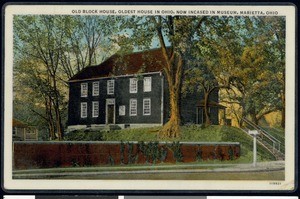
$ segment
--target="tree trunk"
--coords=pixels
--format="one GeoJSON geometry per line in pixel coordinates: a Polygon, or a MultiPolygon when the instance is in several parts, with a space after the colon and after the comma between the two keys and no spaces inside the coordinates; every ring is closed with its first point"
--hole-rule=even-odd
{"type": "Polygon", "coordinates": [[[55,132],[55,128],[53,120],[52,109],[52,103],[50,98],[50,96],[48,100],[46,96],[45,101],[46,111],[46,115],[48,119],[48,124],[49,132],[50,140],[54,140],[56,139],[55,132]]]}
{"type": "Polygon", "coordinates": [[[259,120],[257,118],[255,113],[250,113],[251,120],[254,124],[258,125],[259,120]]]}
{"type": "Polygon", "coordinates": [[[62,126],[61,117],[59,109],[59,104],[58,99],[55,99],[54,106],[55,116],[56,130],[58,137],[59,140],[62,140],[63,136],[63,130],[62,126]]]}
{"type": "Polygon", "coordinates": [[[59,107],[60,107],[59,104],[59,96],[57,88],[55,76],[53,76],[53,81],[54,97],[54,102],[55,118],[56,126],[56,130],[58,137],[59,140],[62,140],[63,136],[63,130],[62,125],[60,112],[59,107]]]}
{"type": "Polygon", "coordinates": [[[209,98],[209,92],[205,91],[204,96],[204,105],[205,121],[204,126],[207,127],[211,125],[210,115],[208,110],[209,98]]]}
{"type": "Polygon", "coordinates": [[[243,118],[247,117],[246,116],[245,105],[245,103],[243,99],[241,103],[240,102],[241,110],[241,118],[240,119],[236,118],[238,119],[238,123],[240,128],[243,127],[245,127],[245,122],[244,124],[243,118]]]}
{"type": "Polygon", "coordinates": [[[58,105],[55,109],[56,117],[56,130],[58,135],[58,139],[61,140],[63,139],[63,132],[61,120],[59,109],[59,107],[58,105]]]}
{"type": "Polygon", "coordinates": [[[173,89],[175,88],[173,86],[169,86],[170,102],[170,116],[169,120],[163,127],[159,133],[159,137],[162,138],[174,138],[179,137],[180,133],[180,118],[179,99],[179,93],[177,89],[173,89]]]}

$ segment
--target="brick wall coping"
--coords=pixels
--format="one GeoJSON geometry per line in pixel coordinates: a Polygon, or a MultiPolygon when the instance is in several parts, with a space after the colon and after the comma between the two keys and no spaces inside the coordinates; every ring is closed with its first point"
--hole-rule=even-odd
{"type": "MultiPolygon", "coordinates": [[[[19,144],[118,144],[122,142],[120,141],[14,141],[14,143],[19,144]]],[[[180,144],[189,145],[240,145],[240,143],[238,142],[180,142],[180,144]]],[[[124,144],[130,142],[128,143],[138,144],[138,142],[136,141],[123,141],[124,144]]],[[[174,142],[159,142],[159,144],[171,144],[174,142]]],[[[150,143],[145,141],[144,143],[150,143]]]]}

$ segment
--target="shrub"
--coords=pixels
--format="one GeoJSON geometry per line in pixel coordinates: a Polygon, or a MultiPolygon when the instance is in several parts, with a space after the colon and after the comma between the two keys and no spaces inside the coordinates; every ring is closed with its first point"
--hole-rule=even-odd
{"type": "Polygon", "coordinates": [[[178,162],[182,162],[183,158],[183,155],[181,151],[181,144],[178,142],[173,142],[171,146],[171,148],[173,152],[173,156],[177,163],[178,162]]]}

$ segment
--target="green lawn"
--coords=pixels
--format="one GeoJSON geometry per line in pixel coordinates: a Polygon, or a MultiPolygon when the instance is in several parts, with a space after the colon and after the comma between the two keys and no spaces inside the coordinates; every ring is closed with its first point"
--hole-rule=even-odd
{"type": "MultiPolygon", "coordinates": [[[[212,125],[206,128],[202,128],[198,125],[191,125],[187,126],[181,126],[181,137],[174,139],[159,139],[157,135],[161,127],[144,128],[132,129],[125,129],[106,132],[94,131],[78,131],[70,133],[66,137],[65,135],[65,140],[87,141],[121,141],[125,142],[130,141],[145,141],[143,142],[152,141],[179,141],[206,142],[239,142],[241,145],[241,156],[239,159],[240,163],[248,162],[252,162],[252,155],[253,141],[251,137],[247,135],[239,129],[234,127],[228,126],[212,125]]],[[[269,153],[265,151],[262,147],[258,145],[258,161],[264,161],[275,160],[273,156],[269,153]]]]}
{"type": "Polygon", "coordinates": [[[263,129],[264,129],[273,136],[277,139],[282,143],[284,144],[285,140],[285,134],[284,129],[280,128],[267,127],[263,127],[263,129]]]}

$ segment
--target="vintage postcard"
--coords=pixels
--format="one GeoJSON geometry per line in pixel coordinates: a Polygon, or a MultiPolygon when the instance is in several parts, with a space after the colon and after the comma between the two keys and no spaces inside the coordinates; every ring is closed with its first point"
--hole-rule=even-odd
{"type": "Polygon", "coordinates": [[[162,191],[166,190],[193,191],[216,190],[263,190],[290,191],[295,190],[295,7],[291,5],[270,6],[256,5],[40,5],[24,5],[7,4],[4,10],[5,23],[4,104],[4,177],[3,187],[8,190],[96,190],[101,191],[128,190],[143,190],[162,191]]]}

